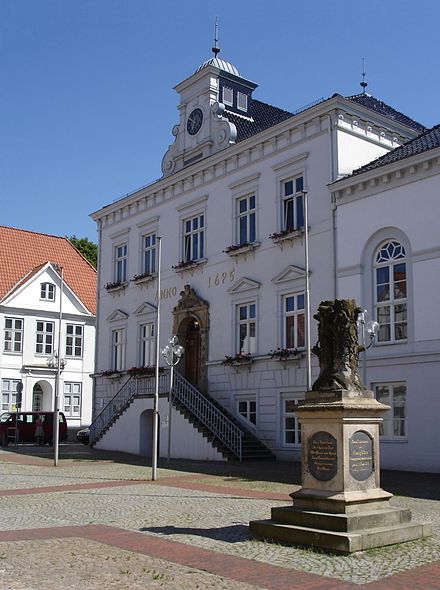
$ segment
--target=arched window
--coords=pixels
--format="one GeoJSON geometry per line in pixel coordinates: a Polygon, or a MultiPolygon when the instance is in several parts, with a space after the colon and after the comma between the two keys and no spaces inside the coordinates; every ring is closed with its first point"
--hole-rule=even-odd
{"type": "Polygon", "coordinates": [[[407,339],[407,269],[405,248],[398,241],[390,240],[383,243],[376,252],[375,259],[375,302],[376,318],[380,325],[378,337],[378,342],[399,342],[407,339]]]}

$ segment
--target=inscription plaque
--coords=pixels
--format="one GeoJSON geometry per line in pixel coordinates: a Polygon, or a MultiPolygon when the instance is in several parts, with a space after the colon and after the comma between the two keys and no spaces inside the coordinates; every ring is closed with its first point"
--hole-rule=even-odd
{"type": "Polygon", "coordinates": [[[359,481],[365,481],[373,472],[374,468],[373,445],[373,439],[366,431],[357,431],[349,438],[349,470],[352,477],[359,481]]]}
{"type": "Polygon", "coordinates": [[[308,461],[310,473],[317,479],[323,481],[327,481],[333,478],[337,472],[337,440],[329,433],[325,431],[318,431],[309,438],[308,443],[308,461]]]}

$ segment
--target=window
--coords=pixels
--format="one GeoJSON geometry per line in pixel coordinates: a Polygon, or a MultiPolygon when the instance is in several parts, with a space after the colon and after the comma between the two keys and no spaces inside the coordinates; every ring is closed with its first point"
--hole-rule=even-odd
{"type": "Polygon", "coordinates": [[[118,283],[126,282],[127,278],[127,254],[128,250],[127,243],[123,243],[114,247],[114,281],[118,283]]]}
{"type": "Polygon", "coordinates": [[[286,180],[282,182],[282,230],[287,231],[292,231],[300,229],[304,226],[304,196],[302,192],[304,185],[303,176],[300,176],[293,179],[286,180]]]}
{"type": "Polygon", "coordinates": [[[257,418],[256,401],[252,399],[247,400],[237,400],[237,411],[239,416],[247,422],[253,426],[256,426],[257,418]]]}
{"type": "Polygon", "coordinates": [[[16,409],[17,395],[17,384],[22,380],[8,379],[2,379],[1,383],[2,393],[2,403],[1,407],[2,411],[11,411],[16,409]]]}
{"type": "Polygon", "coordinates": [[[42,300],[54,301],[55,299],[55,285],[50,283],[41,283],[40,296],[42,300]]]}
{"type": "Polygon", "coordinates": [[[151,233],[142,237],[142,274],[152,274],[156,272],[156,233],[151,233]]]}
{"type": "Polygon", "coordinates": [[[256,351],[256,306],[254,302],[237,306],[238,320],[238,352],[245,354],[254,354],[256,351]]]}
{"type": "Polygon", "coordinates": [[[139,366],[144,367],[155,365],[156,348],[155,329],[154,323],[149,323],[139,325],[139,366]]]}
{"type": "Polygon", "coordinates": [[[36,348],[35,350],[36,354],[40,354],[49,355],[53,354],[54,348],[54,322],[37,321],[36,344],[36,348]]]}
{"type": "Polygon", "coordinates": [[[184,252],[183,259],[186,262],[195,261],[204,258],[204,214],[201,214],[183,221],[183,227],[184,239],[183,248],[184,252]]]}
{"type": "Polygon", "coordinates": [[[238,243],[241,245],[255,242],[256,236],[256,228],[255,195],[251,195],[237,200],[238,238],[238,243]]]}
{"type": "Polygon", "coordinates": [[[384,416],[382,425],[380,423],[380,435],[386,438],[394,438],[401,439],[406,437],[406,383],[388,383],[384,384],[375,384],[376,400],[391,407],[384,416]]]}
{"type": "Polygon", "coordinates": [[[247,111],[247,108],[248,98],[246,94],[238,91],[237,96],[237,108],[240,110],[247,111]]]}
{"type": "Polygon", "coordinates": [[[282,442],[283,446],[297,445],[301,445],[301,426],[296,413],[296,410],[298,406],[298,399],[287,397],[283,397],[282,402],[282,434],[283,438],[282,442]]]}
{"type": "Polygon", "coordinates": [[[283,348],[305,348],[305,297],[303,293],[299,294],[293,295],[287,295],[283,297],[283,348]]]}
{"type": "Polygon", "coordinates": [[[71,417],[73,418],[81,416],[81,383],[69,382],[64,382],[64,413],[66,417],[71,417]]]}
{"type": "Polygon", "coordinates": [[[379,324],[378,342],[398,342],[407,339],[407,291],[406,254],[404,247],[398,241],[387,241],[377,250],[375,258],[375,299],[376,317],[379,324]]]}
{"type": "Polygon", "coordinates": [[[233,89],[232,89],[228,87],[223,87],[223,102],[225,105],[232,106],[233,104],[233,89]]]}
{"type": "Polygon", "coordinates": [[[66,356],[75,357],[82,357],[83,353],[83,325],[67,324],[66,327],[66,356]]]}
{"type": "Polygon", "coordinates": [[[111,370],[118,371],[123,370],[124,366],[125,356],[125,328],[120,328],[118,329],[112,330],[111,366],[111,370]]]}
{"type": "Polygon", "coordinates": [[[23,330],[24,320],[19,318],[15,318],[5,317],[4,338],[4,352],[10,352],[21,353],[23,345],[23,330]]]}

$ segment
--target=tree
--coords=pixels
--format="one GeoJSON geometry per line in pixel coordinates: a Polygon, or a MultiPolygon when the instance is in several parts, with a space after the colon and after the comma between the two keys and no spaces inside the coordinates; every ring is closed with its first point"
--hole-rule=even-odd
{"type": "Polygon", "coordinates": [[[68,239],[75,248],[89,261],[91,265],[95,268],[97,267],[97,255],[98,251],[97,244],[94,243],[87,238],[78,238],[74,235],[68,238],[68,239]]]}

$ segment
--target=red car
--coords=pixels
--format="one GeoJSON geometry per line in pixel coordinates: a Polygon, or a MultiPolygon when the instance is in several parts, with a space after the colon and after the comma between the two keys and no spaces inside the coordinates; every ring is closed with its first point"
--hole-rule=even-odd
{"type": "MultiPolygon", "coordinates": [[[[37,442],[35,434],[37,417],[39,417],[43,424],[44,436],[44,444],[52,444],[53,440],[53,426],[54,412],[6,412],[1,415],[0,420],[0,443],[3,447],[15,442],[15,427],[18,426],[18,442],[37,442]]],[[[59,441],[67,440],[67,423],[64,414],[60,411],[59,418],[59,441]]]]}

